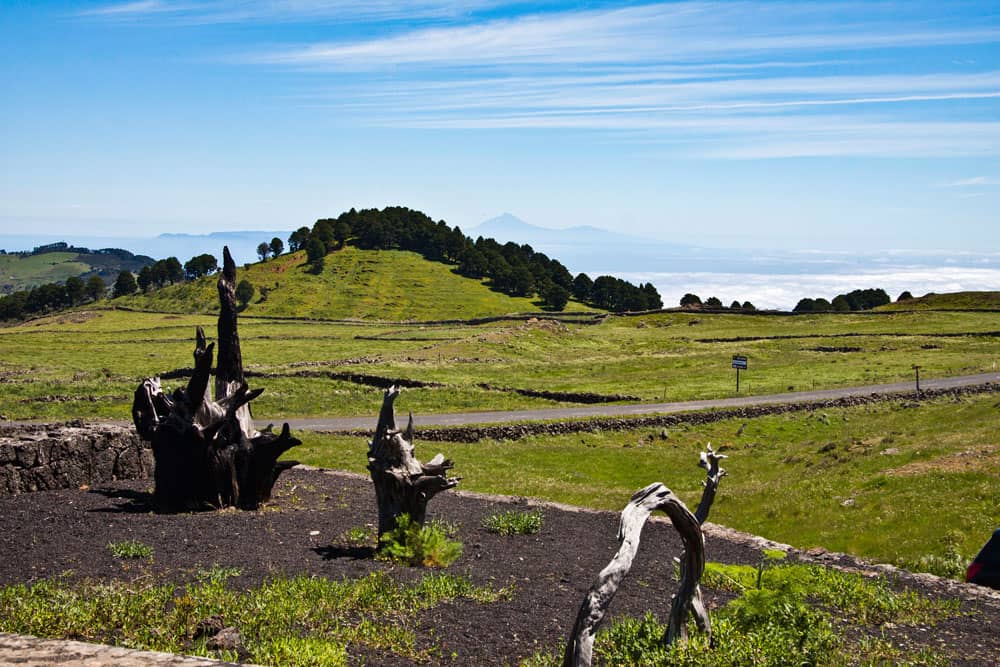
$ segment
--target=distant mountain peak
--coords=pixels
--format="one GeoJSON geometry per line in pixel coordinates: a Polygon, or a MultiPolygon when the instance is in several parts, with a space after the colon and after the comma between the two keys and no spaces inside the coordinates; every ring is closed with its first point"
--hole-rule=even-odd
{"type": "Polygon", "coordinates": [[[508,231],[517,230],[525,230],[556,231],[551,229],[533,225],[508,212],[505,212],[500,215],[482,222],[474,228],[481,233],[484,230],[491,230],[495,229],[508,231]]]}

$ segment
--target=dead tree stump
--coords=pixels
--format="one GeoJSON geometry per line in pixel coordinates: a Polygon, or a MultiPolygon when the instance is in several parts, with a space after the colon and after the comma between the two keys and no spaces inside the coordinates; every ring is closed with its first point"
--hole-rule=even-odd
{"type": "Polygon", "coordinates": [[[579,611],[564,654],[563,667],[588,667],[592,664],[593,644],[598,629],[621,583],[627,575],[638,550],[641,532],[650,514],[656,510],[665,511],[685,544],[680,566],[680,581],[677,593],[673,596],[668,627],[664,640],[666,644],[686,640],[686,622],[688,614],[692,614],[700,631],[711,634],[710,620],[701,598],[699,583],[705,567],[704,539],[701,525],[707,517],[720,479],[726,474],[718,465],[720,459],[725,457],[714,452],[709,444],[708,450],[700,455],[699,465],[706,468],[708,476],[697,516],[662,483],[654,483],[635,493],[622,512],[618,538],[620,547],[610,562],[599,574],[584,599],[579,611]]]}
{"type": "Polygon", "coordinates": [[[457,485],[461,478],[447,476],[447,472],[453,467],[453,462],[438,454],[427,463],[422,463],[414,456],[414,440],[413,419],[411,412],[405,431],[399,431],[396,426],[394,411],[394,401],[401,391],[397,386],[391,386],[385,392],[374,436],[368,451],[368,466],[375,489],[378,512],[378,536],[380,540],[383,535],[396,527],[397,518],[406,513],[413,522],[421,525],[425,522],[427,504],[434,495],[457,485]]]}
{"type": "Polygon", "coordinates": [[[264,390],[250,391],[245,381],[238,333],[235,291],[236,275],[234,263],[228,249],[224,248],[224,262],[218,285],[221,307],[218,322],[218,365],[215,376],[215,401],[210,386],[215,343],[208,344],[202,327],[197,327],[193,374],[186,388],[176,390],[170,397],[162,389],[159,378],[146,378],[136,390],[132,410],[133,420],[140,436],[151,442],[155,463],[155,499],[161,512],[233,506],[245,509],[255,509],[270,498],[271,490],[280,473],[296,462],[277,462],[280,455],[301,442],[290,435],[287,422],[279,435],[272,434],[270,424],[262,433],[254,428],[248,404],[264,390]]]}

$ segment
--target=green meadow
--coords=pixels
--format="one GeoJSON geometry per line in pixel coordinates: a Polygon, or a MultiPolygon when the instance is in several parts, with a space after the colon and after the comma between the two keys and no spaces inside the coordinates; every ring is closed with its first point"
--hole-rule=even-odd
{"type": "MultiPolygon", "coordinates": [[[[638,316],[609,316],[597,325],[550,319],[506,320],[478,325],[296,320],[254,317],[249,309],[239,322],[246,368],[267,375],[252,380],[266,392],[255,404],[255,414],[264,419],[312,416],[358,416],[374,414],[378,405],[378,389],[311,373],[352,373],[435,384],[407,391],[415,412],[447,412],[560,406],[559,402],[514,394],[510,389],[595,393],[653,402],[725,397],[736,394],[730,359],[736,353],[748,355],[750,367],[741,377],[741,393],[755,395],[911,380],[917,363],[924,378],[990,372],[1000,360],[1000,313],[935,311],[880,314],[822,314],[789,316],[688,312],[668,312],[638,316]]],[[[214,335],[215,315],[88,310],[60,314],[0,329],[1,414],[13,419],[128,418],[132,392],[142,378],[191,367],[194,330],[198,324],[214,335]]],[[[168,386],[179,386],[183,379],[165,381],[168,386]]]]}
{"type": "Polygon", "coordinates": [[[4,290],[15,291],[50,282],[61,282],[72,276],[77,276],[90,270],[91,266],[81,260],[78,252],[53,252],[36,255],[23,256],[16,254],[0,254],[0,287],[4,290]]]}

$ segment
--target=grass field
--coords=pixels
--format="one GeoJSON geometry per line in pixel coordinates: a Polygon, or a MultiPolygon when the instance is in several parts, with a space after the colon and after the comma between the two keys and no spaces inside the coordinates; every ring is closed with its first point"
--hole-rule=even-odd
{"type": "MultiPolygon", "coordinates": [[[[526,496],[610,510],[620,510],[634,491],[656,481],[663,481],[693,508],[700,496],[704,471],[696,466],[698,453],[709,442],[730,456],[710,520],[802,548],[815,546],[923,569],[943,570],[955,559],[963,567],[1000,523],[1000,404],[997,393],[956,400],[940,399],[917,405],[894,402],[865,406],[672,428],[530,437],[514,441],[421,443],[417,432],[418,456],[425,459],[440,451],[455,461],[463,490],[526,496]]],[[[365,473],[367,442],[356,437],[303,434],[304,444],[293,451],[295,458],[314,465],[365,473]]],[[[399,400],[399,410],[410,410],[408,393],[399,400]]]]}
{"type": "MultiPolygon", "coordinates": [[[[300,416],[352,416],[374,414],[380,398],[376,388],[325,377],[295,377],[301,371],[351,373],[434,382],[441,386],[409,390],[408,398],[417,413],[549,407],[559,403],[503,391],[508,388],[634,396],[650,402],[733,396],[735,379],[729,361],[736,352],[749,356],[750,369],[742,375],[741,393],[762,394],[909,380],[917,363],[924,378],[995,371],[1000,352],[1000,312],[929,312],[916,313],[777,316],[672,312],[634,317],[610,317],[598,325],[569,324],[547,320],[428,326],[419,324],[312,322],[241,317],[240,330],[246,367],[275,377],[254,378],[252,384],[266,389],[254,408],[261,420],[300,416]]],[[[96,310],[68,313],[0,329],[1,414],[14,419],[93,417],[128,419],[132,393],[141,378],[191,366],[194,326],[203,325],[211,337],[216,323],[213,316],[96,310]]],[[[179,386],[184,380],[170,380],[168,386],[179,386]]]]}
{"type": "Polygon", "coordinates": [[[0,293],[21,290],[47,283],[65,281],[68,277],[80,275],[92,269],[89,265],[78,260],[78,252],[54,252],[22,257],[14,254],[0,254],[0,293]]]}
{"type": "Polygon", "coordinates": [[[880,311],[952,309],[967,310],[1000,309],[1000,292],[970,292],[938,294],[932,293],[914,299],[901,302],[895,302],[879,308],[880,311]]]}

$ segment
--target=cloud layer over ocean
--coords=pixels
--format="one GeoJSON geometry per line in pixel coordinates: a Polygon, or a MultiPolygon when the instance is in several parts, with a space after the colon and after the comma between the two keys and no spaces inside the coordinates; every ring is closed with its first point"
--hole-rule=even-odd
{"type": "Polygon", "coordinates": [[[860,272],[795,274],[715,273],[623,273],[617,275],[633,282],[652,282],[661,294],[666,307],[677,306],[681,297],[688,292],[696,294],[703,300],[715,295],[727,306],[735,300],[752,302],[759,309],[777,309],[790,310],[803,297],[832,299],[836,295],[857,289],[884,288],[894,301],[902,291],[909,291],[916,297],[930,292],[943,293],[965,291],[1000,291],[1000,268],[942,267],[917,267],[895,266],[860,272]]]}

